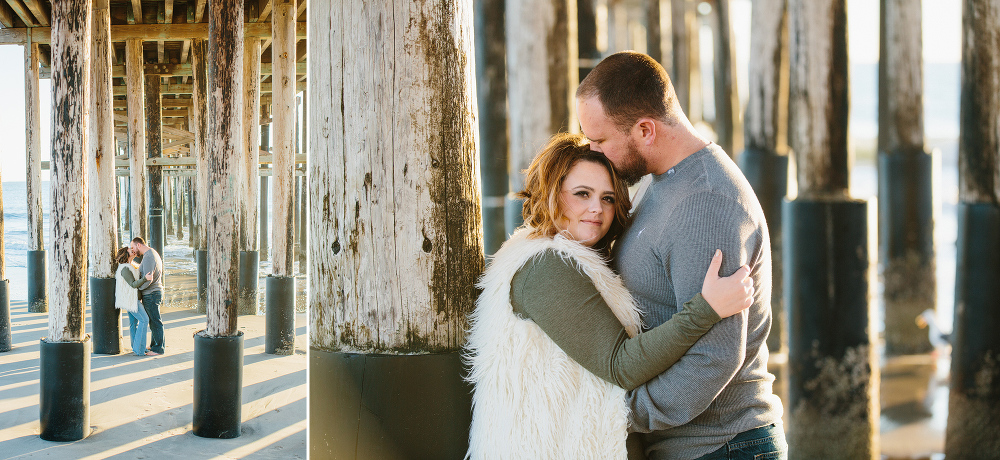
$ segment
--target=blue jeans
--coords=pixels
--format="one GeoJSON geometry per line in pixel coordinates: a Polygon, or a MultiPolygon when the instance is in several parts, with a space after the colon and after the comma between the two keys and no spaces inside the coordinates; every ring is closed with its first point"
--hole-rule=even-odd
{"type": "Polygon", "coordinates": [[[130,341],[133,352],[138,356],[144,356],[146,351],[146,344],[147,330],[149,322],[148,316],[142,307],[140,306],[135,313],[128,312],[129,318],[129,323],[130,341]]]}
{"type": "Polygon", "coordinates": [[[768,426],[750,430],[739,434],[717,450],[698,459],[699,460],[755,460],[776,459],[787,460],[787,445],[782,428],[773,424],[768,426]]]}
{"type": "Polygon", "coordinates": [[[142,296],[142,301],[143,307],[149,318],[149,325],[151,332],[150,350],[160,354],[164,353],[164,332],[159,309],[162,298],[162,291],[155,291],[142,296]]]}

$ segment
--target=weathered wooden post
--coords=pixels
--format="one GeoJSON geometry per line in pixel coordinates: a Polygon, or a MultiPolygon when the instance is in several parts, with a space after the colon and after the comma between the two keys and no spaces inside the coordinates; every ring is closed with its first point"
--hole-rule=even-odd
{"type": "Polygon", "coordinates": [[[185,205],[185,180],[180,176],[175,176],[173,179],[174,188],[173,189],[173,200],[175,211],[174,217],[175,221],[174,230],[175,228],[175,237],[182,240],[184,235],[183,230],[185,223],[186,206],[185,205]]]}
{"type": "Polygon", "coordinates": [[[174,220],[176,203],[174,199],[174,187],[172,178],[168,176],[162,179],[164,192],[163,195],[163,210],[165,226],[165,235],[171,235],[174,231],[174,220]]]}
{"type": "Polygon", "coordinates": [[[192,148],[197,160],[196,170],[197,208],[195,213],[196,221],[195,255],[197,271],[198,312],[204,314],[207,310],[208,269],[207,230],[209,222],[208,199],[210,162],[208,148],[207,76],[207,41],[195,39],[192,43],[192,115],[195,138],[192,148]]]}
{"type": "MultiPolygon", "coordinates": [[[[259,249],[260,261],[264,261],[268,260],[269,252],[269,235],[268,237],[269,210],[268,205],[270,202],[268,196],[268,176],[262,174],[260,178],[259,196],[260,200],[259,209],[259,249]]],[[[266,152],[270,152],[270,124],[264,124],[260,126],[260,149],[266,152]]],[[[266,166],[261,166],[269,169],[270,165],[266,166]]]]}
{"type": "Polygon", "coordinates": [[[142,39],[126,39],[126,92],[128,121],[127,122],[129,155],[131,211],[131,236],[150,240],[149,231],[148,210],[149,200],[147,182],[149,176],[146,166],[146,128],[144,70],[142,39]]]}
{"type": "MultiPolygon", "coordinates": [[[[298,255],[299,269],[299,273],[306,274],[307,272],[309,251],[307,250],[309,221],[308,205],[309,195],[308,189],[309,179],[307,173],[299,177],[300,183],[300,199],[297,204],[299,208],[300,224],[296,229],[301,250],[298,255]]],[[[308,150],[308,101],[307,92],[303,89],[301,99],[301,114],[299,123],[297,125],[301,131],[301,145],[300,153],[306,154],[308,150]]],[[[295,80],[294,72],[291,80],[295,80]]]]}
{"type": "Polygon", "coordinates": [[[208,76],[209,114],[208,127],[209,173],[208,204],[212,217],[208,222],[209,273],[206,329],[195,333],[193,425],[193,433],[200,437],[231,438],[240,436],[243,354],[243,333],[237,329],[238,269],[240,246],[240,208],[244,162],[243,137],[243,55],[244,51],[243,0],[216,0],[209,4],[208,76]]]}
{"type": "Polygon", "coordinates": [[[479,121],[480,157],[482,188],[482,210],[484,249],[487,254],[493,254],[507,238],[504,222],[504,208],[508,185],[508,172],[509,127],[507,108],[507,92],[504,6],[505,0],[477,0],[474,4],[475,9],[477,94],[479,121]]]}
{"type": "MultiPolygon", "coordinates": [[[[4,238],[0,238],[0,352],[5,352],[10,351],[12,347],[9,296],[9,282],[6,278],[5,251],[4,238]]],[[[0,235],[4,235],[4,221],[2,191],[2,185],[0,185],[0,235]]]]}
{"type": "Polygon", "coordinates": [[[47,278],[47,255],[44,247],[43,228],[43,211],[41,189],[41,162],[39,96],[39,45],[31,42],[31,34],[27,34],[28,40],[24,48],[25,66],[25,105],[26,173],[27,219],[29,243],[27,255],[28,312],[41,313],[48,311],[47,278]]]}
{"type": "Polygon", "coordinates": [[[879,82],[879,134],[878,138],[879,210],[879,242],[884,288],[886,354],[894,355],[925,353],[932,349],[926,330],[919,329],[915,320],[923,311],[936,308],[936,281],[932,174],[933,164],[932,155],[924,150],[921,21],[921,3],[902,0],[882,0],[879,82]]]}
{"type": "Polygon", "coordinates": [[[272,205],[274,234],[272,273],[266,278],[265,319],[265,354],[291,354],[294,350],[295,290],[293,221],[295,152],[296,148],[295,103],[296,97],[295,58],[296,54],[295,27],[296,2],[292,0],[284,0],[274,3],[272,11],[272,103],[274,147],[272,156],[274,188],[272,205]]]}
{"type": "Polygon", "coordinates": [[[432,3],[397,0],[373,6],[360,1],[310,4],[309,41],[312,73],[310,87],[310,224],[310,411],[311,455],[315,458],[334,456],[349,458],[461,458],[467,450],[471,403],[460,355],[466,321],[476,296],[474,284],[483,267],[477,166],[477,140],[472,3],[454,0],[432,3]],[[376,29],[396,30],[406,47],[386,47],[376,29]],[[394,68],[408,68],[405,77],[390,70],[394,68]],[[382,120],[381,128],[371,129],[373,120],[382,120]],[[393,147],[420,144],[419,149],[393,147]]]}
{"type": "MultiPolygon", "coordinates": [[[[146,142],[146,158],[151,159],[162,157],[162,116],[161,93],[161,76],[157,74],[145,75],[145,90],[146,142]]],[[[166,242],[166,233],[164,227],[164,197],[162,168],[158,166],[151,166],[148,171],[149,193],[149,207],[148,211],[149,227],[149,246],[163,257],[163,247],[166,242]]]]}
{"type": "Polygon", "coordinates": [[[868,221],[869,203],[849,198],[848,91],[847,18],[845,0],[790,0],[788,4],[790,27],[790,145],[796,156],[798,197],[784,206],[784,286],[789,318],[789,406],[788,441],[790,458],[878,459],[878,392],[879,370],[875,359],[874,338],[870,318],[870,293],[873,257],[868,221]]]}
{"type": "Polygon", "coordinates": [[[751,17],[751,59],[749,63],[749,96],[744,119],[745,149],[738,157],[739,166],[754,190],[762,207],[768,227],[772,253],[772,316],[771,331],[767,341],[768,348],[773,354],[782,351],[786,343],[785,316],[783,297],[782,226],[782,204],[787,194],[788,158],[786,144],[788,94],[787,90],[788,70],[786,37],[787,27],[786,0],[758,0],[753,3],[751,17]]]}
{"type": "Polygon", "coordinates": [[[948,418],[945,447],[947,459],[995,458],[1000,450],[1000,440],[994,428],[1000,423],[1000,337],[997,333],[1000,323],[1000,190],[1000,50],[1000,0],[965,0],[962,7],[963,23],[959,156],[959,189],[956,298],[948,418]]]}
{"type": "Polygon", "coordinates": [[[87,87],[74,87],[75,91],[90,90],[88,145],[89,257],[88,263],[90,267],[89,289],[92,319],[93,351],[99,354],[121,354],[121,314],[115,305],[115,271],[118,265],[114,258],[117,248],[117,226],[118,216],[114,169],[115,155],[112,84],[112,65],[110,33],[111,25],[109,0],[93,0],[91,39],[90,76],[91,85],[87,87]]]}
{"type": "Polygon", "coordinates": [[[696,106],[701,102],[693,100],[693,85],[698,83],[692,80],[692,69],[696,69],[698,64],[698,53],[696,37],[697,31],[697,20],[695,8],[690,0],[671,0],[671,48],[673,63],[670,75],[680,106],[692,121],[700,119],[702,111],[696,106]]]}
{"type": "Polygon", "coordinates": [[[91,0],[68,0],[54,3],[51,10],[52,122],[51,133],[52,261],[53,273],[47,337],[40,340],[40,392],[39,396],[40,438],[49,441],[74,441],[86,437],[90,431],[89,425],[90,337],[84,333],[85,325],[88,226],[87,205],[87,130],[91,0]]]}
{"type": "Polygon", "coordinates": [[[514,198],[514,194],[524,188],[524,175],[519,172],[528,168],[531,161],[552,134],[563,131],[575,131],[579,129],[575,111],[574,93],[579,81],[576,0],[547,0],[540,2],[528,0],[506,0],[506,32],[510,134],[509,165],[509,192],[505,206],[507,234],[512,233],[522,222],[522,200],[514,198]],[[552,37],[540,43],[537,37],[552,37]]]}
{"type": "Polygon", "coordinates": [[[578,81],[582,81],[597,64],[601,58],[601,52],[598,46],[598,29],[596,9],[595,3],[599,0],[577,0],[577,7],[578,63],[579,66],[578,75],[578,81]]]}
{"type": "Polygon", "coordinates": [[[661,0],[647,0],[645,3],[645,16],[646,36],[647,50],[646,54],[659,62],[663,63],[662,30],[661,26],[662,18],[661,10],[663,5],[661,0]]]}
{"type": "Polygon", "coordinates": [[[258,37],[244,39],[242,105],[243,113],[242,134],[244,147],[242,173],[242,192],[240,211],[240,245],[238,315],[256,315],[259,303],[258,282],[259,255],[258,248],[258,201],[259,153],[260,65],[261,43],[258,37]]]}
{"type": "Polygon", "coordinates": [[[735,49],[735,42],[732,38],[732,29],[730,23],[730,0],[714,0],[713,14],[715,34],[714,41],[714,74],[715,130],[718,137],[717,143],[732,157],[743,148],[743,138],[740,123],[740,103],[738,95],[736,54],[735,49]]]}

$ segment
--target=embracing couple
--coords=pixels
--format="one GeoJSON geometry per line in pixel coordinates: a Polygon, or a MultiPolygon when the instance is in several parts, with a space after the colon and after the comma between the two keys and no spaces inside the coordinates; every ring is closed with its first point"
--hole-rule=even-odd
{"type": "Polygon", "coordinates": [[[483,291],[476,305],[468,338],[469,380],[475,384],[469,458],[565,458],[740,459],[787,458],[787,449],[781,424],[782,405],[772,391],[773,376],[767,371],[766,339],[771,327],[771,267],[769,237],[761,207],[743,175],[720,147],[702,138],[682,112],[666,72],[654,59],[640,53],[624,52],[607,57],[579,84],[576,101],[583,135],[557,134],[530,164],[522,197],[525,224],[498,250],[479,283],[483,291]],[[648,173],[653,178],[634,207],[626,187],[648,173]]]}
{"type": "Polygon", "coordinates": [[[162,286],[161,279],[163,271],[162,260],[157,252],[146,244],[142,237],[134,237],[129,246],[118,249],[115,257],[118,264],[116,271],[116,290],[115,305],[118,309],[127,311],[129,316],[130,343],[135,356],[156,356],[164,354],[164,331],[159,309],[162,299],[162,286]],[[146,335],[147,327],[152,331],[152,338],[148,350],[146,344],[146,335]],[[138,265],[133,260],[137,257],[142,257],[138,265]]]}

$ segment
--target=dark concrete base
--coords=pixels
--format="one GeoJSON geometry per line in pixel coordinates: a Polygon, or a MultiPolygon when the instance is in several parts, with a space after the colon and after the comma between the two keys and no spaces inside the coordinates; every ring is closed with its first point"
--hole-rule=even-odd
{"type": "Polygon", "coordinates": [[[310,458],[379,459],[462,459],[468,449],[468,438],[471,421],[471,386],[461,379],[465,372],[459,352],[427,355],[369,355],[332,352],[311,348],[309,354],[310,458]]]}
{"type": "Polygon", "coordinates": [[[115,298],[116,282],[115,278],[101,278],[89,277],[89,289],[91,304],[92,320],[93,350],[94,354],[108,354],[113,355],[120,354],[122,350],[121,343],[121,311],[115,308],[115,298]]]}
{"type": "Polygon", "coordinates": [[[822,458],[829,455],[830,446],[837,446],[840,458],[874,458],[878,453],[873,437],[879,419],[877,394],[878,368],[873,347],[870,312],[870,294],[872,250],[869,243],[868,202],[852,200],[823,200],[796,199],[784,205],[784,282],[788,321],[788,430],[789,458],[822,458]]]}
{"type": "Polygon", "coordinates": [[[28,297],[28,311],[32,313],[44,313],[48,311],[47,292],[47,258],[45,250],[31,251],[30,249],[27,253],[27,275],[28,297]]]}
{"type": "Polygon", "coordinates": [[[243,332],[233,337],[206,337],[201,331],[194,334],[194,340],[193,417],[192,432],[199,437],[228,439],[241,436],[241,407],[243,364],[243,332]]]}
{"type": "Polygon", "coordinates": [[[6,352],[12,350],[12,344],[9,297],[9,280],[0,280],[0,352],[6,352]]]}
{"type": "Polygon", "coordinates": [[[197,310],[199,314],[207,314],[207,295],[208,273],[208,252],[204,250],[194,250],[197,268],[197,295],[198,297],[197,310]]]}
{"type": "Polygon", "coordinates": [[[266,281],[265,318],[265,354],[289,355],[294,352],[295,344],[295,277],[281,277],[267,276],[266,281]]]}
{"type": "Polygon", "coordinates": [[[256,315],[258,312],[259,296],[258,287],[258,278],[259,256],[257,251],[240,251],[239,257],[237,315],[256,315]]]}
{"type": "Polygon", "coordinates": [[[42,440],[65,442],[76,441],[84,438],[90,434],[89,418],[90,400],[89,386],[90,382],[90,365],[91,341],[88,335],[83,341],[65,342],[48,342],[43,338],[40,343],[40,384],[39,405],[40,436],[42,440]]]}
{"type": "Polygon", "coordinates": [[[163,249],[166,239],[164,229],[164,224],[163,220],[162,209],[150,208],[148,217],[149,235],[148,246],[154,249],[163,258],[163,249]]]}
{"type": "Polygon", "coordinates": [[[958,208],[958,234],[956,296],[948,418],[945,451],[947,458],[996,458],[1000,449],[1000,439],[995,428],[1000,425],[1000,333],[1000,310],[997,303],[1000,298],[1000,207],[992,204],[960,202],[958,208]]]}

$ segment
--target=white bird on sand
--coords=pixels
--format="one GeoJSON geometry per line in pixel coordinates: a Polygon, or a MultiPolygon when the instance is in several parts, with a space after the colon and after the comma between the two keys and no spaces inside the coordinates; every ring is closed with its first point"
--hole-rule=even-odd
{"type": "Polygon", "coordinates": [[[934,310],[928,309],[920,314],[916,319],[916,324],[921,328],[928,328],[929,340],[932,345],[935,349],[940,349],[951,344],[951,332],[946,333],[942,331],[938,324],[934,310]]]}

